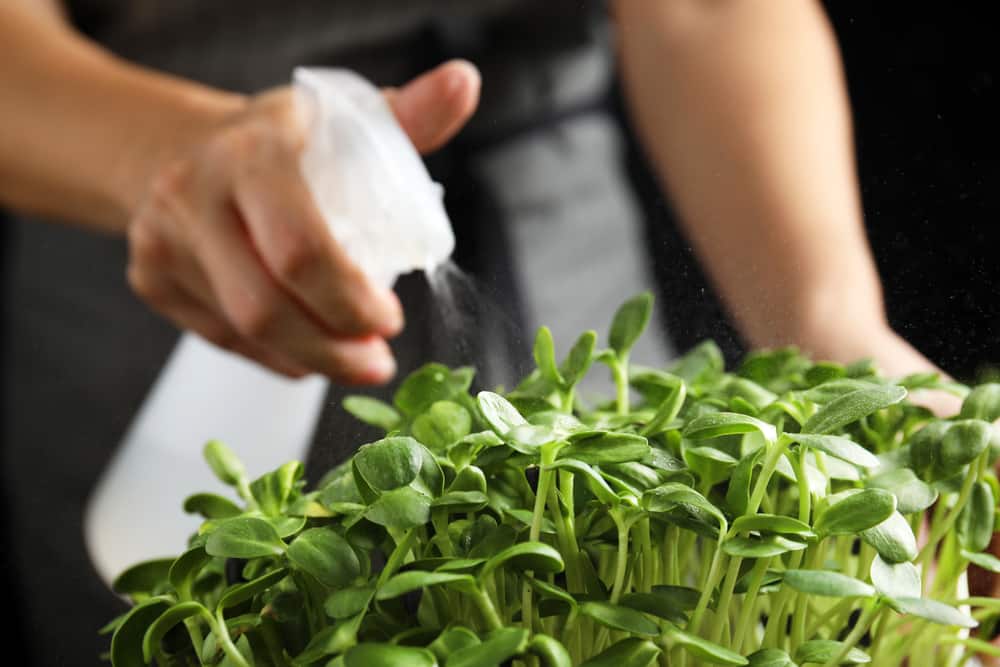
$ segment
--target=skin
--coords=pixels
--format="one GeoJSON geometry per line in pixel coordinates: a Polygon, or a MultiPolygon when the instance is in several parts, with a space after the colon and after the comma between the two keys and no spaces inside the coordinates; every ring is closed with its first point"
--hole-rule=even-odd
{"type": "MultiPolygon", "coordinates": [[[[326,231],[297,169],[304,131],[288,87],[245,97],[171,77],[122,61],[72,31],[57,0],[0,0],[0,41],[14,58],[0,58],[0,129],[0,201],[10,207],[86,226],[102,233],[127,235],[130,251],[127,280],[147,304],[179,326],[291,377],[317,371],[342,383],[377,383],[389,380],[396,369],[386,341],[403,327],[401,307],[393,294],[369,283],[326,231]]],[[[847,95],[834,37],[818,2],[795,0],[618,0],[613,5],[621,65],[636,123],[691,241],[748,342],[756,348],[795,344],[814,357],[844,362],[871,356],[889,376],[938,369],[888,326],[877,272],[864,234],[847,95]]],[[[476,69],[466,62],[449,62],[385,95],[405,130],[423,153],[439,147],[459,130],[477,106],[480,81],[476,69]]],[[[941,415],[957,412],[958,400],[943,393],[917,397],[941,415]]]]}

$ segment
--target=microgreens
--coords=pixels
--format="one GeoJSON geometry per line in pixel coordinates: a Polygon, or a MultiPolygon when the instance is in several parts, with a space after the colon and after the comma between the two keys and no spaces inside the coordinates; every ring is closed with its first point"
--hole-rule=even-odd
{"type": "Polygon", "coordinates": [[[1000,416],[1000,384],[972,389],[922,373],[895,381],[878,376],[871,363],[813,363],[791,349],[754,353],[729,374],[715,345],[704,342],[664,371],[632,365],[629,352],[649,320],[652,297],[643,293],[623,305],[612,322],[607,349],[596,349],[597,335],[585,332],[560,362],[549,329],[540,329],[533,350],[537,368],[509,393],[470,392],[473,370],[428,364],[404,379],[391,405],[360,395],[344,402],[351,414],[387,432],[307,490],[299,463],[289,463],[253,481],[225,446],[211,441],[204,451],[210,467],[238,499],[199,493],[184,505],[206,519],[181,556],[138,564],[119,576],[114,588],[136,604],[108,626],[114,667],[150,664],[297,667],[473,667],[497,665],[617,667],[732,665],[783,667],[871,663],[880,667],[959,667],[975,652],[998,652],[986,640],[1000,613],[1000,600],[968,597],[964,575],[970,563],[1000,573],[1000,562],[986,551],[994,532],[998,488],[992,465],[1000,452],[991,422],[1000,416]],[[906,400],[907,390],[942,389],[965,397],[960,414],[943,420],[906,400]],[[617,386],[613,399],[587,404],[575,389],[595,361],[607,365],[617,386]],[[980,623],[980,638],[968,634],[980,623]]]}

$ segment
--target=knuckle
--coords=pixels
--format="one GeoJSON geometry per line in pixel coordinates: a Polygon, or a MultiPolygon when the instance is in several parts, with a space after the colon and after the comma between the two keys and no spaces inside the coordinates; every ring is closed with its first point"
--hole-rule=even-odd
{"type": "Polygon", "coordinates": [[[272,269],[280,279],[286,282],[298,282],[303,280],[314,266],[320,261],[320,252],[315,244],[311,243],[301,233],[285,233],[283,239],[276,246],[272,252],[272,269]]]}
{"type": "Polygon", "coordinates": [[[238,307],[234,308],[230,315],[233,326],[239,334],[251,340],[267,340],[273,331],[277,315],[277,311],[272,298],[257,297],[250,299],[245,299],[238,307]]]}
{"type": "Polygon", "coordinates": [[[176,160],[163,167],[153,178],[150,189],[152,202],[156,205],[165,205],[169,206],[184,195],[190,188],[194,172],[193,164],[186,160],[176,160]]]}
{"type": "Polygon", "coordinates": [[[265,123],[252,121],[242,123],[223,132],[217,140],[217,147],[225,159],[247,160],[260,156],[271,142],[272,136],[265,123]]]}
{"type": "Polygon", "coordinates": [[[150,225],[141,220],[137,220],[128,230],[128,238],[131,256],[136,263],[142,265],[163,267],[169,264],[171,254],[169,245],[163,237],[150,225]]]}

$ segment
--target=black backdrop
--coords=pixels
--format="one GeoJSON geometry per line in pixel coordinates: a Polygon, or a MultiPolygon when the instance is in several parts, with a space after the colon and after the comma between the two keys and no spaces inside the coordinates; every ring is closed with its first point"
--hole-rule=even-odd
{"type": "MultiPolygon", "coordinates": [[[[1000,209],[998,61],[999,47],[987,3],[908,3],[895,0],[830,0],[826,5],[841,44],[854,113],[861,182],[868,233],[883,281],[891,325],[947,371],[968,380],[983,369],[1000,363],[1000,268],[997,220],[1000,209]]],[[[664,302],[660,309],[681,350],[706,337],[717,338],[732,361],[743,351],[685,244],[671,224],[663,224],[670,215],[636,152],[633,162],[650,216],[649,236],[660,257],[656,266],[664,302]]]]}

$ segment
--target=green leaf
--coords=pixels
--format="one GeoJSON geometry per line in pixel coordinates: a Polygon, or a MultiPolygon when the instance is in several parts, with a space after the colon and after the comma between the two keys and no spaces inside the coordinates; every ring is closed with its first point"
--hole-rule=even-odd
{"type": "Polygon", "coordinates": [[[484,667],[501,664],[512,658],[525,652],[528,646],[529,634],[525,629],[513,627],[506,627],[493,632],[480,644],[461,649],[453,653],[447,661],[447,667],[484,667]]]}
{"type": "Polygon", "coordinates": [[[683,624],[687,622],[687,616],[683,607],[671,595],[655,591],[653,592],[636,592],[627,594],[619,601],[622,606],[637,610],[666,620],[676,624],[683,624]]]}
{"type": "Polygon", "coordinates": [[[989,423],[979,420],[961,420],[953,423],[944,436],[941,442],[940,453],[940,465],[943,470],[949,473],[956,472],[979,457],[988,446],[992,435],[992,428],[989,423]]]}
{"type": "Polygon", "coordinates": [[[761,532],[800,536],[805,538],[814,537],[814,533],[809,525],[794,518],[782,515],[764,514],[739,516],[732,524],[732,530],[741,533],[752,532],[761,532]]]}
{"type": "Polygon", "coordinates": [[[996,504],[992,487],[988,482],[980,481],[974,484],[968,502],[961,512],[958,523],[958,532],[959,542],[962,548],[974,552],[978,552],[986,550],[992,539],[994,531],[996,504]]]}
{"type": "Polygon", "coordinates": [[[338,620],[352,617],[366,610],[374,596],[375,588],[374,583],[367,583],[362,585],[336,590],[328,596],[324,603],[324,610],[329,617],[338,620]]]}
{"type": "Polygon", "coordinates": [[[203,567],[209,563],[211,558],[206,552],[203,546],[197,546],[190,549],[173,561],[168,573],[168,579],[171,586],[175,589],[182,600],[191,599],[191,586],[203,567]]]}
{"type": "Polygon", "coordinates": [[[895,511],[896,500],[894,495],[881,489],[866,489],[840,500],[827,508],[815,522],[814,529],[819,536],[855,534],[882,523],[895,511]]]}
{"type": "Polygon", "coordinates": [[[527,580],[529,584],[539,595],[542,599],[559,601],[565,605],[567,610],[577,607],[577,601],[573,596],[563,589],[555,585],[533,577],[528,577],[527,580]]]}
{"type": "Polygon", "coordinates": [[[394,397],[395,407],[405,415],[412,418],[424,412],[434,403],[441,400],[448,400],[467,391],[471,383],[472,373],[471,369],[461,368],[453,371],[444,365],[436,363],[429,363],[409,375],[401,384],[394,397]]]}
{"type": "Polygon", "coordinates": [[[261,511],[268,516],[277,517],[283,513],[286,502],[290,496],[297,482],[303,474],[303,465],[295,460],[284,464],[274,471],[264,474],[250,484],[252,495],[257,502],[261,511]]]}
{"type": "Polygon", "coordinates": [[[974,553],[962,550],[961,555],[972,563],[989,572],[1000,574],[1000,559],[988,553],[974,553]]]}
{"type": "MultiPolygon", "coordinates": [[[[782,582],[784,572],[775,570],[766,570],[760,585],[760,592],[775,592],[779,589],[782,582]]],[[[734,588],[734,592],[738,594],[743,594],[748,592],[750,588],[752,569],[738,579],[734,588]]]]}
{"type": "Polygon", "coordinates": [[[683,430],[684,437],[693,440],[700,440],[721,437],[721,436],[759,432],[770,442],[776,441],[777,436],[774,426],[752,417],[740,413],[718,412],[703,415],[692,419],[683,430]]]}
{"type": "Polygon", "coordinates": [[[569,653],[563,644],[554,638],[543,634],[534,635],[527,648],[527,652],[539,656],[544,667],[574,667],[569,653]]]}
{"type": "Polygon", "coordinates": [[[679,506],[688,511],[693,510],[718,522],[721,532],[726,532],[728,525],[725,515],[717,507],[696,491],[685,485],[675,482],[669,482],[656,488],[646,491],[643,495],[640,502],[641,506],[650,512],[655,513],[667,512],[679,506]]]}
{"type": "Polygon", "coordinates": [[[783,581],[790,587],[798,591],[814,595],[829,597],[873,597],[876,591],[873,587],[853,577],[842,574],[838,572],[822,570],[787,570],[784,574],[783,581]]]}
{"type": "Polygon", "coordinates": [[[662,651],[652,641],[629,637],[614,644],[600,654],[581,663],[580,667],[649,667],[662,651]]]}
{"type": "Polygon", "coordinates": [[[614,350],[619,359],[627,355],[646,327],[650,318],[654,298],[650,292],[643,292],[625,302],[616,312],[613,318],[608,338],[610,347],[614,350]]]}
{"type": "Polygon", "coordinates": [[[964,399],[959,416],[964,419],[977,419],[992,422],[1000,418],[1000,384],[994,383],[985,383],[972,389],[964,399]]]}
{"type": "Polygon", "coordinates": [[[435,655],[426,649],[390,644],[362,643],[348,650],[344,656],[344,667],[398,667],[404,665],[408,667],[439,667],[435,655]]]}
{"type": "Polygon", "coordinates": [[[779,649],[762,649],[748,656],[748,663],[749,667],[798,667],[785,652],[779,649]]]}
{"type": "Polygon", "coordinates": [[[509,566],[519,570],[528,570],[537,574],[561,572],[564,567],[562,555],[549,545],[539,542],[522,542],[507,548],[490,558],[484,565],[479,575],[483,580],[491,573],[501,566],[509,566]]]}
{"type": "Polygon", "coordinates": [[[222,596],[217,605],[219,609],[224,609],[238,605],[269,589],[285,578],[288,573],[287,568],[280,568],[269,572],[251,581],[228,588],[222,596]]]}
{"type": "Polygon", "coordinates": [[[920,598],[922,589],[920,573],[914,564],[910,562],[888,563],[879,556],[876,556],[872,563],[870,571],[872,582],[879,594],[891,598],[920,598]]]}
{"type": "Polygon", "coordinates": [[[538,329],[533,348],[533,357],[542,377],[556,386],[562,386],[565,382],[557,366],[555,356],[554,343],[550,328],[543,326],[538,329]]]}
{"type": "Polygon", "coordinates": [[[345,538],[330,528],[311,528],[298,535],[288,548],[288,558],[294,567],[310,575],[325,585],[333,588],[340,587],[350,582],[361,574],[361,565],[354,550],[345,538]]]}
{"type": "Polygon", "coordinates": [[[330,655],[342,653],[357,644],[357,636],[364,613],[359,614],[334,625],[325,627],[313,636],[303,651],[296,656],[291,663],[297,667],[310,667],[319,660],[330,655]]]}
{"type": "Polygon", "coordinates": [[[234,517],[242,513],[241,508],[227,498],[212,493],[200,493],[189,496],[184,502],[183,508],[186,513],[198,514],[208,519],[220,519],[234,517]]]}
{"type": "Polygon", "coordinates": [[[595,331],[586,331],[577,339],[560,368],[560,372],[567,387],[571,387],[579,382],[586,374],[592,364],[597,337],[595,331]]]}
{"type": "Polygon", "coordinates": [[[481,643],[478,636],[467,628],[460,626],[452,626],[442,631],[439,635],[428,647],[437,657],[441,661],[447,661],[451,655],[463,649],[475,646],[481,643]]]}
{"type": "Polygon", "coordinates": [[[169,572],[175,560],[168,558],[145,561],[132,566],[121,573],[112,583],[112,590],[121,595],[127,595],[131,597],[151,595],[158,592],[161,587],[168,581],[169,572]]]}
{"type": "Polygon", "coordinates": [[[671,373],[682,378],[690,385],[698,385],[716,377],[723,372],[725,364],[721,349],[711,340],[700,343],[684,355],[669,369],[671,373]]]}
{"type": "Polygon", "coordinates": [[[588,437],[574,440],[568,445],[559,450],[558,459],[574,459],[590,464],[610,464],[643,460],[648,455],[650,448],[647,439],[641,436],[627,433],[605,432],[588,437]]]}
{"type": "Polygon", "coordinates": [[[373,503],[369,506],[364,515],[369,521],[390,528],[404,530],[426,524],[430,517],[430,508],[431,498],[409,487],[404,487],[385,492],[373,503]]]}
{"type": "Polygon", "coordinates": [[[914,470],[923,473],[933,470],[939,464],[941,444],[945,435],[950,427],[951,422],[941,421],[932,421],[917,431],[910,437],[909,446],[910,462],[902,461],[900,465],[912,465],[914,470]]]}
{"type": "Polygon", "coordinates": [[[917,556],[918,552],[916,540],[910,525],[897,510],[881,523],[869,529],[862,531],[861,536],[864,541],[873,547],[884,560],[890,563],[900,563],[913,560],[917,556]]]}
{"type": "Polygon", "coordinates": [[[477,394],[477,401],[482,415],[491,428],[500,436],[504,436],[515,427],[527,423],[523,416],[503,397],[491,392],[484,391],[477,394]]]}
{"type": "Polygon", "coordinates": [[[210,533],[205,544],[205,549],[209,555],[230,558],[252,558],[282,555],[285,551],[286,547],[272,524],[263,519],[250,517],[239,517],[226,520],[210,533]]]}
{"type": "Polygon", "coordinates": [[[376,600],[381,601],[397,598],[408,593],[428,587],[451,584],[460,584],[462,588],[469,590],[475,586],[475,580],[471,575],[439,572],[409,571],[400,574],[394,575],[379,588],[376,594],[376,600]]]}
{"type": "Polygon", "coordinates": [[[851,392],[872,387],[873,383],[871,381],[846,378],[838,378],[813,387],[804,392],[803,396],[806,400],[820,404],[825,404],[851,392]]]}
{"type": "Polygon", "coordinates": [[[923,511],[933,505],[938,497],[938,491],[918,478],[910,468],[899,468],[875,476],[867,480],[867,486],[874,488],[881,488],[894,494],[897,499],[897,510],[903,515],[923,511]]]}
{"type": "MultiPolygon", "coordinates": [[[[822,639],[817,639],[804,642],[795,653],[795,661],[800,664],[811,663],[822,665],[835,658],[844,647],[843,643],[838,641],[822,639]]],[[[865,664],[871,662],[871,658],[864,652],[856,648],[852,648],[839,664],[865,664]]]]}
{"type": "Polygon", "coordinates": [[[659,635],[659,626],[640,611],[631,608],[600,601],[589,601],[579,604],[579,613],[594,620],[603,625],[612,629],[624,631],[632,634],[652,637],[659,635]]]}
{"type": "Polygon", "coordinates": [[[934,600],[914,597],[915,598],[889,598],[888,601],[890,606],[899,613],[916,616],[940,625],[968,628],[975,628],[978,624],[975,620],[951,606],[934,600]]]}
{"type": "Polygon", "coordinates": [[[835,398],[820,409],[803,425],[802,432],[823,434],[833,432],[879,410],[900,402],[906,395],[906,389],[895,385],[876,385],[869,387],[855,390],[835,398]]]}
{"type": "Polygon", "coordinates": [[[371,397],[360,395],[349,395],[341,402],[344,409],[360,421],[389,432],[397,428],[402,420],[401,415],[390,405],[380,400],[371,397]]]}
{"type": "Polygon", "coordinates": [[[143,638],[142,649],[145,662],[150,664],[160,649],[160,642],[169,630],[189,617],[204,613],[208,615],[208,611],[201,603],[189,601],[176,604],[165,611],[149,626],[143,638]]]}
{"type": "Polygon", "coordinates": [[[743,456],[731,474],[726,495],[726,505],[732,514],[739,516],[744,515],[748,509],[754,470],[760,464],[760,460],[765,448],[761,447],[743,456]]]}
{"type": "Polygon", "coordinates": [[[428,411],[418,416],[413,422],[411,429],[413,436],[422,443],[433,450],[440,451],[469,434],[472,426],[471,414],[462,406],[450,401],[438,401],[431,405],[428,411]]]}
{"type": "Polygon", "coordinates": [[[231,486],[236,486],[246,475],[244,467],[233,451],[217,440],[211,440],[205,446],[202,454],[215,475],[224,483],[231,486]]]}
{"type": "Polygon", "coordinates": [[[729,471],[737,465],[737,460],[726,453],[713,447],[706,446],[702,447],[687,447],[682,451],[684,459],[692,471],[696,473],[702,484],[710,487],[729,477],[729,471]]]}
{"type": "Polygon", "coordinates": [[[300,532],[305,526],[307,522],[307,518],[303,516],[275,516],[266,518],[274,527],[279,536],[283,539],[290,537],[300,532]]]}
{"type": "Polygon", "coordinates": [[[722,646],[676,628],[670,627],[667,631],[668,636],[674,644],[682,647],[689,653],[701,659],[715,664],[739,666],[748,665],[748,659],[722,646]]]}
{"type": "Polygon", "coordinates": [[[371,488],[377,491],[388,491],[407,486],[415,480],[424,462],[420,444],[414,438],[397,436],[383,439],[360,447],[353,457],[353,466],[356,475],[360,475],[371,488]]]}
{"type": "Polygon", "coordinates": [[[763,537],[751,537],[739,536],[728,539],[723,544],[723,551],[728,555],[746,558],[765,558],[777,556],[788,552],[802,550],[808,547],[806,543],[786,538],[780,535],[767,535],[763,537]]]}
{"type": "Polygon", "coordinates": [[[820,451],[857,466],[868,468],[874,468],[880,465],[880,461],[876,456],[860,445],[845,437],[804,433],[786,434],[789,439],[814,450],[820,451]]]}
{"type": "Polygon", "coordinates": [[[155,597],[144,601],[131,609],[124,618],[112,637],[110,654],[113,667],[145,667],[146,663],[143,651],[143,642],[147,629],[172,605],[169,597],[155,597]]]}
{"type": "Polygon", "coordinates": [[[545,426],[530,424],[523,424],[514,427],[506,434],[505,438],[509,446],[516,451],[528,455],[537,455],[542,446],[555,441],[558,437],[552,429],[545,426]]]}
{"type": "MultiPolygon", "coordinates": [[[[522,509],[509,508],[504,510],[504,514],[511,517],[525,526],[531,526],[534,518],[533,511],[522,509]]],[[[543,517],[541,523],[540,532],[543,534],[552,535],[556,534],[556,530],[555,525],[552,520],[547,517],[543,517]]]]}
{"type": "Polygon", "coordinates": [[[489,500],[486,494],[482,491],[450,491],[431,501],[431,509],[442,508],[453,514],[460,513],[476,512],[483,508],[488,504],[489,500]]]}
{"type": "Polygon", "coordinates": [[[685,383],[678,378],[675,384],[659,405],[653,417],[641,431],[641,435],[648,436],[657,435],[666,429],[668,425],[676,419],[685,402],[687,394],[685,383]]]}

